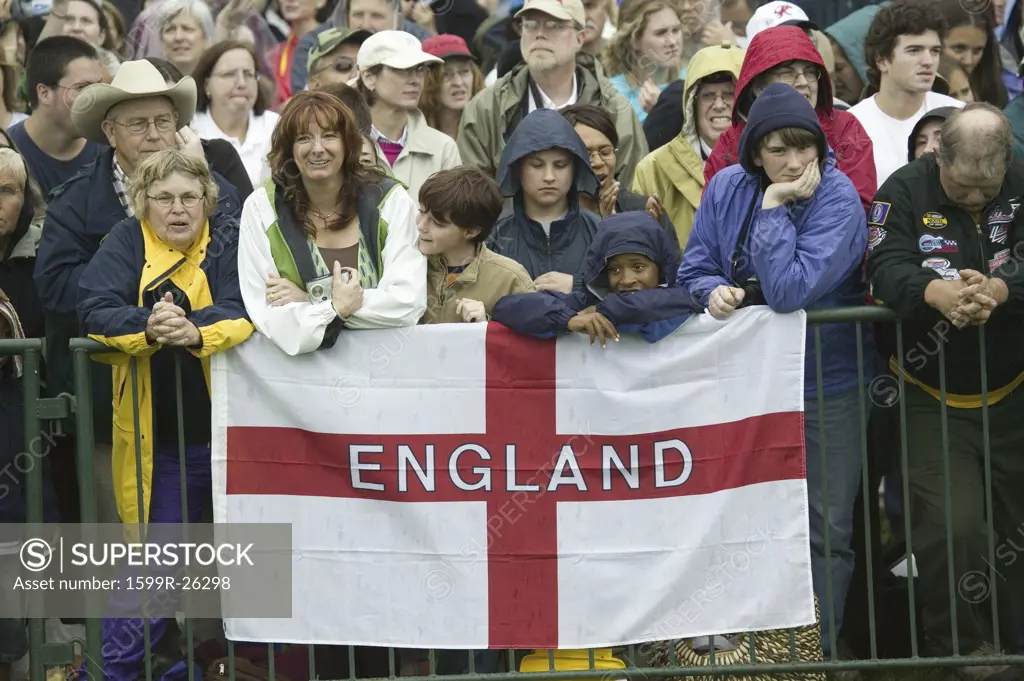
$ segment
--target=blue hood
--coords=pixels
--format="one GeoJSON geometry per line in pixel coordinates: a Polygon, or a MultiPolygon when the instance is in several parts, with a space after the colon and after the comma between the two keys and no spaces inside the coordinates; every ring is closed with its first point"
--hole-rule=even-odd
{"type": "Polygon", "coordinates": [[[679,260],[665,231],[654,219],[644,212],[634,211],[615,214],[602,220],[599,230],[586,255],[583,266],[584,281],[589,291],[602,300],[611,293],[605,269],[608,259],[616,255],[631,253],[643,254],[658,265],[660,285],[664,287],[674,287],[679,266],[679,260]]]}
{"type": "Polygon", "coordinates": [[[556,111],[545,109],[538,109],[526,116],[517,127],[503,150],[496,179],[504,197],[512,197],[519,193],[521,187],[517,164],[524,158],[535,153],[551,149],[564,149],[576,156],[574,182],[570,194],[570,204],[578,192],[598,196],[599,181],[590,166],[589,154],[582,140],[568,121],[556,111]]]}
{"type": "Polygon", "coordinates": [[[750,175],[763,176],[763,170],[752,163],[760,142],[765,136],[784,128],[800,128],[814,133],[818,142],[818,158],[824,162],[828,157],[829,150],[826,136],[820,125],[816,112],[806,98],[793,88],[785,83],[773,83],[760,94],[752,104],[739,142],[740,164],[750,175]]]}

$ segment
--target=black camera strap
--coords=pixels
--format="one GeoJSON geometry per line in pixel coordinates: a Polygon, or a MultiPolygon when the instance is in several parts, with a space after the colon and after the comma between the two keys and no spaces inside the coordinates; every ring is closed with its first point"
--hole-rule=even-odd
{"type": "Polygon", "coordinates": [[[752,220],[752,215],[757,204],[761,193],[759,187],[750,204],[734,250],[731,262],[732,266],[731,271],[731,276],[734,282],[738,279],[737,267],[741,256],[748,236],[752,220]]]}

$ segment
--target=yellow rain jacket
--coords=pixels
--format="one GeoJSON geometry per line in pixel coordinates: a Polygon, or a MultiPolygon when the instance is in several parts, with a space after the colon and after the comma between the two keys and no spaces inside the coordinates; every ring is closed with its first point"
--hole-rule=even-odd
{"type": "Polygon", "coordinates": [[[704,163],[701,153],[701,146],[696,127],[696,87],[701,79],[719,72],[729,72],[737,79],[746,51],[732,45],[704,47],[692,57],[688,65],[683,98],[683,126],[679,135],[669,143],[644,157],[637,166],[632,191],[645,196],[659,195],[666,213],[676,230],[681,248],[685,249],[704,187],[704,163]]]}
{"type": "MultiPolygon", "coordinates": [[[[151,361],[162,346],[148,343],[144,332],[155,301],[168,289],[200,332],[202,344],[187,351],[201,362],[208,392],[210,388],[209,356],[246,340],[253,330],[242,301],[237,274],[238,223],[229,216],[218,214],[205,224],[200,236],[189,250],[184,253],[159,240],[147,223],[130,218],[118,223],[106,237],[80,278],[79,321],[88,336],[120,352],[93,356],[95,360],[113,365],[113,476],[116,500],[122,523],[131,524],[140,522],[136,462],[141,460],[143,522],[148,523],[154,451],[151,361]],[[141,452],[136,453],[131,362],[133,357],[137,364],[138,406],[141,452]]],[[[185,418],[210,418],[210,414],[189,414],[185,418]]],[[[188,395],[183,395],[183,403],[189,404],[188,395]]]]}

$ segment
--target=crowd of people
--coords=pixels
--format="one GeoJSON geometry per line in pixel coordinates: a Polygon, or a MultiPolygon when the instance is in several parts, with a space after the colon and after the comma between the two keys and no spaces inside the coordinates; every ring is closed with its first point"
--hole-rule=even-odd
{"type": "MultiPolygon", "coordinates": [[[[44,394],[74,393],[70,339],[89,336],[112,349],[91,363],[94,486],[100,523],[198,522],[211,496],[209,358],[260,333],[291,357],[333,347],[343,332],[424,324],[498,322],[533,338],[583,333],[597,351],[628,333],[658,343],[696,314],[725,320],[739,308],[763,304],[778,312],[884,304],[898,314],[904,331],[831,323],[807,334],[804,417],[812,571],[826,659],[843,659],[844,605],[855,565],[854,513],[867,437],[855,413],[880,418],[867,389],[879,375],[903,379],[908,467],[900,470],[898,437],[885,452],[887,491],[907,477],[909,499],[886,495],[887,511],[910,504],[926,655],[1022,652],[1024,620],[1011,622],[996,641],[981,603],[951,602],[948,586],[982,565],[989,519],[1003,539],[1024,521],[1014,490],[1024,479],[1024,433],[1013,426],[1024,380],[1024,347],[1014,330],[1024,314],[1024,212],[1024,102],[1018,68],[1024,56],[1020,3],[918,0],[846,4],[839,16],[821,3],[667,0],[401,0],[146,0],[54,0],[47,14],[29,17],[0,2],[0,91],[0,338],[45,338],[44,394]]],[[[63,435],[43,462],[47,521],[80,520],[74,437],[63,435]]],[[[7,474],[24,445],[21,359],[0,356],[0,465],[7,474]]],[[[119,681],[139,678],[146,656],[140,619],[105,619],[103,642],[134,641],[127,648],[103,645],[105,676],[119,681]]],[[[189,678],[172,619],[152,619],[156,679],[189,678]]],[[[27,652],[24,622],[0,612],[0,681],[27,652]]],[[[0,523],[26,522],[25,476],[0,485],[0,523]]],[[[1001,613],[1024,614],[1013,560],[999,591],[1001,613]]],[[[376,649],[358,648],[355,660],[359,675],[387,676],[389,660],[376,649]]],[[[319,646],[319,675],[348,674],[349,655],[319,646]]],[[[1005,670],[991,665],[964,667],[956,673],[977,680],[1005,670]]],[[[463,671],[464,655],[440,655],[439,670],[463,671]]],[[[0,545],[0,575],[18,549],[0,545]]],[[[482,654],[475,671],[495,670],[500,661],[482,654]]]]}

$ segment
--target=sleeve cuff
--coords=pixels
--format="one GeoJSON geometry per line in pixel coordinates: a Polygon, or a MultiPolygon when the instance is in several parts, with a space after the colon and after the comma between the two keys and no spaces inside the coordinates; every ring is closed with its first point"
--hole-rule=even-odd
{"type": "Polygon", "coordinates": [[[558,332],[565,333],[569,331],[568,324],[572,317],[577,313],[568,308],[561,308],[556,312],[555,319],[558,332]]]}

